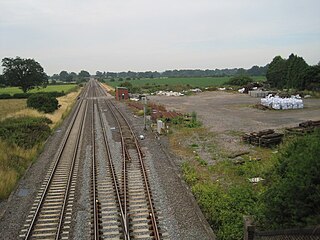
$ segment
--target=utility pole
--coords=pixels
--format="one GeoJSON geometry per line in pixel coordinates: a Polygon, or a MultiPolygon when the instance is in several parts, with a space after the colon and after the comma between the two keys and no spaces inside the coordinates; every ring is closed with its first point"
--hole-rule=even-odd
{"type": "Polygon", "coordinates": [[[142,99],[144,103],[144,130],[146,131],[147,130],[146,125],[146,113],[147,99],[148,98],[144,97],[142,99]]]}

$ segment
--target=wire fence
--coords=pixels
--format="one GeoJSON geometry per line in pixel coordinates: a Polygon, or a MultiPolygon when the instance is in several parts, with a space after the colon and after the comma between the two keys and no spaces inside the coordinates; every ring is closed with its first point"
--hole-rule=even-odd
{"type": "Polygon", "coordinates": [[[252,223],[250,218],[245,217],[244,219],[245,227],[245,231],[244,240],[320,240],[320,225],[315,226],[301,229],[288,229],[284,230],[266,231],[259,231],[252,223]]]}
{"type": "Polygon", "coordinates": [[[255,231],[250,235],[254,238],[250,238],[253,240],[320,240],[320,226],[316,227],[303,229],[291,229],[287,230],[271,231],[255,231]]]}

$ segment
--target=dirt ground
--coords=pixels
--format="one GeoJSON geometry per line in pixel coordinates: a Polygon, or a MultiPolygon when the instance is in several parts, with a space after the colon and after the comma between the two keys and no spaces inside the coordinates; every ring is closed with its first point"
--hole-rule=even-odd
{"type": "Polygon", "coordinates": [[[252,107],[256,104],[260,102],[260,98],[254,98],[244,94],[238,94],[219,91],[212,92],[206,92],[191,96],[176,97],[156,96],[151,96],[149,97],[151,101],[165,105],[168,110],[175,110],[179,112],[197,112],[199,119],[208,127],[213,131],[219,133],[227,131],[237,131],[246,132],[257,131],[270,128],[277,129],[294,126],[301,122],[309,120],[320,120],[320,99],[304,99],[304,109],[286,110],[260,110],[252,107]]]}
{"type": "Polygon", "coordinates": [[[296,126],[301,122],[309,120],[320,120],[320,99],[304,99],[304,109],[286,110],[262,110],[252,107],[256,104],[260,103],[260,98],[253,98],[246,94],[231,93],[218,91],[212,92],[204,92],[196,95],[179,97],[155,96],[149,96],[150,101],[160,104],[165,105],[168,110],[173,110],[184,113],[195,111],[199,119],[204,125],[208,129],[215,134],[215,138],[223,151],[228,152],[232,155],[250,150],[250,146],[241,142],[241,136],[243,133],[263,130],[266,129],[276,129],[279,133],[286,127],[292,127],[296,126]]]}

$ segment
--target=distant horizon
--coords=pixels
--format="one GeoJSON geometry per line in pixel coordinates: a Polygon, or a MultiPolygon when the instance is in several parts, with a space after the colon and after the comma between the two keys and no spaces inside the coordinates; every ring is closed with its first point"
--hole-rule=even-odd
{"type": "MultiPolygon", "coordinates": [[[[104,72],[112,72],[116,73],[127,72],[131,71],[132,72],[147,72],[149,71],[162,73],[166,71],[170,71],[179,70],[177,71],[184,70],[203,70],[201,71],[210,70],[214,70],[219,69],[217,70],[230,69],[243,69],[247,70],[252,68],[253,66],[264,67],[270,63],[274,57],[279,56],[280,56],[285,59],[287,59],[288,58],[290,54],[294,54],[297,55],[305,60],[307,64],[311,66],[316,65],[320,63],[320,59],[316,62],[313,64],[308,63],[304,57],[294,53],[290,53],[288,56],[283,56],[279,54],[274,56],[269,62],[263,65],[254,64],[249,67],[231,67],[211,68],[171,68],[163,70],[153,70],[147,69],[149,70],[131,70],[133,69],[127,70],[120,70],[116,71],[110,70],[103,70],[99,69],[97,70],[91,71],[85,68],[79,68],[81,69],[75,71],[73,70],[62,69],[57,72],[48,73],[44,65],[36,59],[31,57],[25,57],[19,56],[9,57],[11,58],[19,57],[24,58],[30,58],[40,63],[40,64],[44,69],[45,72],[50,76],[55,75],[53,74],[58,74],[62,71],[66,71],[69,73],[74,72],[78,74],[81,70],[89,71],[90,75],[95,75],[97,71],[104,72]]],[[[2,75],[3,71],[3,67],[1,66],[0,66],[0,72],[2,75]]],[[[6,57],[8,57],[9,56],[6,56],[1,58],[1,60],[6,57]]]]}

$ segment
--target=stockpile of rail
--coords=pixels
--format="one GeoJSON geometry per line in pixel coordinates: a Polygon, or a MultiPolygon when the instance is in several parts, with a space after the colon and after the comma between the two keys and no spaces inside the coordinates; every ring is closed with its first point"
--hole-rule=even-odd
{"type": "MultiPolygon", "coordinates": [[[[280,133],[276,133],[273,129],[268,129],[263,131],[247,133],[242,136],[242,140],[247,143],[258,146],[267,147],[271,147],[277,145],[281,142],[284,135],[284,134],[280,133]]],[[[285,131],[285,135],[302,135],[307,134],[313,132],[316,128],[320,128],[320,120],[316,121],[306,121],[301,123],[296,127],[286,128],[285,131]]]]}
{"type": "Polygon", "coordinates": [[[258,146],[267,147],[271,147],[277,145],[282,142],[283,134],[281,133],[277,133],[272,129],[269,129],[265,130],[257,132],[247,133],[243,135],[242,140],[247,143],[258,146]]]}
{"type": "MultiPolygon", "coordinates": [[[[165,107],[161,105],[158,105],[153,103],[149,103],[147,107],[151,109],[151,118],[154,122],[155,121],[160,118],[171,119],[179,116],[183,116],[182,114],[174,111],[167,111],[165,107]]],[[[143,104],[138,102],[134,102],[130,101],[129,103],[128,101],[128,105],[133,108],[139,110],[143,110],[143,104]]]]}
{"type": "Polygon", "coordinates": [[[289,135],[302,135],[313,132],[316,128],[320,128],[320,120],[316,121],[308,121],[300,123],[297,127],[287,128],[285,129],[285,133],[289,135]]]}

